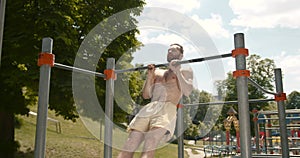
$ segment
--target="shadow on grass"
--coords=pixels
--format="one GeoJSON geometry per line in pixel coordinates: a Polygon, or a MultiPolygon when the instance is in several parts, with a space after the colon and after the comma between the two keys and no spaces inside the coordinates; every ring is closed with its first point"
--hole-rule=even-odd
{"type": "Polygon", "coordinates": [[[24,151],[17,151],[15,155],[16,158],[33,158],[34,156],[34,152],[35,151],[31,150],[31,148],[27,149],[24,153],[24,151]]]}

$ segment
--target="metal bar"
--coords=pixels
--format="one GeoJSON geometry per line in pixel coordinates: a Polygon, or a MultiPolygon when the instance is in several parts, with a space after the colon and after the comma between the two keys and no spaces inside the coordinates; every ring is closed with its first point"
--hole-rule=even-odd
{"type": "MultiPolygon", "coordinates": [[[[272,134],[272,130],[268,129],[269,125],[272,125],[271,120],[266,120],[265,123],[266,121],[267,128],[265,128],[265,137],[273,135],[272,134]]],[[[270,139],[267,144],[267,139],[264,139],[265,151],[267,155],[268,148],[269,146],[273,146],[272,142],[270,139]]],[[[268,118],[272,117],[270,116],[272,115],[267,115],[268,118]]],[[[274,151],[270,150],[270,154],[271,153],[274,151]]]]}
{"type": "MultiPolygon", "coordinates": [[[[230,57],[233,55],[230,53],[226,54],[225,54],[213,56],[206,57],[193,59],[178,61],[177,64],[184,64],[197,62],[201,62],[211,60],[223,58],[230,57]]],[[[133,71],[144,70],[148,68],[147,66],[143,66],[141,67],[132,68],[128,69],[120,70],[115,70],[116,73],[121,73],[133,71]]],[[[156,64],[155,67],[165,67],[169,65],[169,63],[165,63],[161,64],[156,64]]]]}
{"type": "MultiPolygon", "coordinates": [[[[289,151],[288,140],[287,131],[286,122],[285,118],[286,118],[285,108],[284,101],[277,101],[277,105],[279,121],[280,129],[280,133],[282,152],[282,157],[285,158],[289,158],[289,151]]],[[[275,69],[275,81],[276,91],[278,94],[283,92],[282,76],[281,69],[275,69]]]]}
{"type": "MultiPolygon", "coordinates": [[[[277,130],[281,128],[279,127],[268,127],[265,129],[272,130],[277,130]]],[[[286,127],[286,129],[294,129],[296,127],[286,127]]]]}
{"type": "MultiPolygon", "coordinates": [[[[288,124],[287,127],[300,127],[300,125],[298,124],[288,124]]],[[[272,125],[272,127],[281,127],[278,125],[272,125]]]]}
{"type": "MultiPolygon", "coordinates": [[[[275,117],[277,118],[258,118],[258,120],[277,120],[280,118],[275,117]]],[[[300,119],[300,117],[286,117],[286,121],[287,120],[300,119]]],[[[300,126],[300,125],[296,124],[299,126],[300,126]]]]}
{"type": "MultiPolygon", "coordinates": [[[[45,156],[46,137],[47,119],[48,106],[49,100],[50,80],[51,69],[50,65],[44,65],[40,66],[40,73],[39,88],[38,103],[37,122],[36,129],[35,146],[34,157],[37,158],[44,158],[45,156]]],[[[42,45],[42,52],[47,53],[52,53],[53,40],[50,38],[43,38],[42,45]]]]}
{"type": "MultiPolygon", "coordinates": [[[[240,134],[241,140],[240,138],[241,151],[241,157],[244,158],[252,158],[251,145],[250,124],[249,108],[248,95],[248,85],[247,81],[248,81],[246,76],[238,76],[236,80],[237,91],[238,101],[238,110],[239,118],[240,134]]],[[[235,56],[236,65],[236,69],[239,70],[246,70],[246,56],[242,54],[235,56]]],[[[244,39],[244,34],[240,33],[238,33],[234,35],[234,41],[235,49],[240,48],[245,48],[244,39]]]]}
{"type": "MultiPolygon", "coordinates": [[[[300,109],[286,109],[285,112],[287,114],[300,114],[300,109]]],[[[267,115],[267,114],[272,115],[278,114],[278,111],[259,111],[258,113],[260,114],[267,115]]]]}
{"type": "MultiPolygon", "coordinates": [[[[179,108],[177,110],[177,132],[178,148],[178,158],[184,158],[184,140],[183,135],[184,131],[184,127],[183,123],[184,125],[183,119],[184,121],[184,105],[183,107],[179,106],[179,108]]],[[[180,105],[182,102],[182,98],[180,101],[180,105]]]]}
{"type": "Polygon", "coordinates": [[[256,153],[259,154],[260,154],[259,143],[259,124],[257,122],[258,118],[258,114],[256,108],[255,111],[253,109],[254,113],[254,117],[253,115],[255,133],[255,139],[256,153]]]}
{"type": "MultiPolygon", "coordinates": [[[[261,155],[253,155],[253,158],[277,158],[283,156],[279,154],[263,154],[261,155]]],[[[289,157],[299,157],[299,155],[292,155],[289,157]]]]}
{"type": "Polygon", "coordinates": [[[268,91],[266,90],[253,80],[250,78],[248,78],[248,82],[249,80],[251,84],[263,92],[267,93],[268,94],[276,95],[278,94],[270,91],[268,91]]]}
{"type": "Polygon", "coordinates": [[[57,68],[66,70],[70,71],[77,72],[90,75],[94,75],[98,77],[103,77],[104,79],[105,75],[101,73],[95,72],[88,70],[83,69],[74,67],[61,64],[57,63],[54,63],[54,67],[57,68]]]}
{"type": "Polygon", "coordinates": [[[2,50],[3,36],[4,28],[5,16],[6,0],[0,0],[0,66],[1,64],[1,58],[2,50]]]}
{"type": "MultiPolygon", "coordinates": [[[[187,106],[198,106],[202,105],[200,106],[209,105],[218,105],[233,104],[238,104],[238,101],[227,101],[223,102],[212,102],[202,103],[186,104],[183,105],[187,106]]],[[[264,102],[274,101],[274,99],[252,99],[248,100],[249,103],[253,103],[264,102]]]]}
{"type": "MultiPolygon", "coordinates": [[[[113,113],[114,89],[114,80],[111,78],[106,80],[106,90],[105,109],[105,128],[104,146],[104,158],[112,158],[112,146],[113,120],[113,113]]],[[[115,68],[115,59],[113,58],[108,58],[107,61],[107,69],[111,69],[114,70],[115,68]]]]}
{"type": "MultiPolygon", "coordinates": [[[[262,140],[264,141],[265,153],[266,155],[267,153],[268,147],[266,141],[266,139],[262,140]]],[[[263,126],[263,131],[266,135],[267,131],[265,130],[267,130],[265,126],[263,126]]]]}

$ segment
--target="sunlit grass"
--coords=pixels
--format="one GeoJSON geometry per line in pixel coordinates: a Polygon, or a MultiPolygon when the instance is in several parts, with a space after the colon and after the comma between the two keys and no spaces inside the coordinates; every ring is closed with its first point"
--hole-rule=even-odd
{"type": "MultiPolygon", "coordinates": [[[[67,158],[100,158],[104,157],[103,150],[103,143],[97,139],[87,130],[79,118],[75,123],[65,120],[61,117],[56,117],[53,111],[49,111],[48,116],[57,120],[60,122],[61,126],[62,133],[57,133],[55,123],[48,121],[47,126],[46,151],[46,158],[60,158],[62,157],[67,158]]],[[[36,124],[36,116],[30,116],[17,116],[20,121],[21,119],[22,127],[15,130],[15,139],[19,142],[21,146],[17,155],[17,157],[27,158],[32,158],[33,156],[35,136],[36,124]]],[[[157,150],[155,158],[159,158],[176,157],[178,156],[176,144],[171,144],[157,150]]],[[[117,157],[119,150],[113,149],[112,157],[117,157]]],[[[134,157],[137,158],[139,157],[140,153],[136,153],[134,157]]],[[[186,154],[185,157],[189,157],[186,154]]]]}

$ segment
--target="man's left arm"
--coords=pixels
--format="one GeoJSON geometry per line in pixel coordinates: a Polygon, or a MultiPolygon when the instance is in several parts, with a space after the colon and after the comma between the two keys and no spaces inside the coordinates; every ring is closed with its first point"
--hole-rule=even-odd
{"type": "Polygon", "coordinates": [[[178,79],[180,88],[182,92],[185,96],[189,96],[193,89],[193,73],[191,69],[180,69],[180,70],[176,72],[176,75],[178,79]]]}

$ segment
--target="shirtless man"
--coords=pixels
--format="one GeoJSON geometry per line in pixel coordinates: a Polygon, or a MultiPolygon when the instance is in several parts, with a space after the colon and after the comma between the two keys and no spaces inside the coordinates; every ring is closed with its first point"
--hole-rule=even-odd
{"type": "Polygon", "coordinates": [[[141,158],[154,158],[155,149],[162,140],[168,141],[174,133],[176,121],[176,106],[183,95],[188,96],[191,92],[193,88],[193,74],[191,70],[182,70],[180,65],[176,64],[183,56],[183,49],[181,45],[177,44],[172,44],[168,50],[167,60],[169,63],[169,70],[155,69],[155,65],[148,65],[147,79],[143,88],[143,98],[147,99],[151,98],[151,102],[142,108],[136,116],[131,122],[128,129],[130,131],[129,136],[124,146],[122,151],[117,158],[132,158],[135,151],[144,140],[143,154],[142,152],[141,158]]]}

